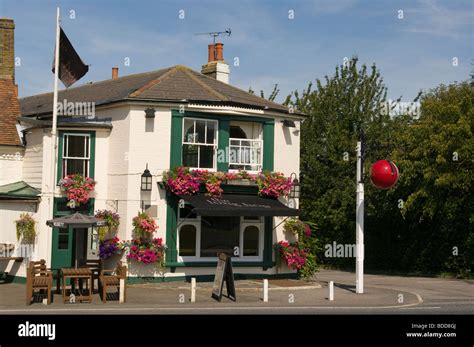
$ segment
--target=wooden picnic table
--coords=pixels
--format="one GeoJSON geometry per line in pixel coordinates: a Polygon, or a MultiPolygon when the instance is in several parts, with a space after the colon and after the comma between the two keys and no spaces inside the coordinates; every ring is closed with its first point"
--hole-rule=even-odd
{"type": "Polygon", "coordinates": [[[71,302],[71,294],[74,294],[75,301],[87,301],[92,302],[92,272],[89,268],[86,267],[82,268],[61,268],[62,278],[62,295],[64,303],[71,302]],[[67,279],[71,279],[71,289],[68,297],[67,294],[66,283],[67,279]],[[86,286],[87,294],[84,294],[83,286],[78,283],[85,279],[86,281],[86,286]]]}

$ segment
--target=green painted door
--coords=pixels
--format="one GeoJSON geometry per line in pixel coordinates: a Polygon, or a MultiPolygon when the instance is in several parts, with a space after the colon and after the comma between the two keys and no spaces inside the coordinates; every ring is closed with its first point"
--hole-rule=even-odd
{"type": "Polygon", "coordinates": [[[58,269],[73,266],[73,260],[74,240],[73,238],[74,234],[74,230],[71,228],[53,228],[52,251],[52,262],[51,269],[58,269]]]}

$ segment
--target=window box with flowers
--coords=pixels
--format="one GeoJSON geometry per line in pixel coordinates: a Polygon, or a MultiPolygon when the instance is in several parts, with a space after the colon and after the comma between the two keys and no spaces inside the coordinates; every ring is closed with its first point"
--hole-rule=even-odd
{"type": "Polygon", "coordinates": [[[263,172],[257,175],[250,174],[245,171],[236,172],[210,172],[206,170],[193,170],[183,167],[177,167],[176,169],[163,172],[163,180],[169,192],[178,195],[192,195],[199,192],[202,185],[205,189],[207,195],[214,196],[220,196],[223,192],[222,186],[224,183],[234,185],[240,182],[246,182],[245,185],[257,185],[259,194],[264,197],[273,198],[277,198],[288,194],[292,186],[292,182],[290,178],[286,178],[282,173],[276,172],[263,172]]]}
{"type": "Polygon", "coordinates": [[[85,177],[79,174],[72,174],[74,175],[69,175],[60,180],[59,184],[62,191],[65,192],[68,201],[67,206],[73,208],[81,204],[85,204],[89,201],[90,197],[90,193],[94,191],[96,183],[93,179],[89,177],[85,177]]]}

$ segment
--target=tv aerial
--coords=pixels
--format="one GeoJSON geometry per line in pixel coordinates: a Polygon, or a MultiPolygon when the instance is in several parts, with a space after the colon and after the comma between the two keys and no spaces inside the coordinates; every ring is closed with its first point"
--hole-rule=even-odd
{"type": "Polygon", "coordinates": [[[226,36],[230,37],[231,35],[231,29],[229,28],[225,31],[215,32],[197,33],[194,35],[208,35],[213,37],[213,42],[215,45],[216,41],[216,37],[221,36],[226,36]]]}

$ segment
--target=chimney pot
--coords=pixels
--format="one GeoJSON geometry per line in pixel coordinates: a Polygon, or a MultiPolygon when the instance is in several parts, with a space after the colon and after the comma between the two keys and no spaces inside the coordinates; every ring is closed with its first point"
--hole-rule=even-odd
{"type": "Polygon", "coordinates": [[[219,61],[224,61],[223,54],[223,43],[217,43],[215,44],[216,56],[216,60],[219,61]]]}
{"type": "Polygon", "coordinates": [[[117,67],[112,67],[112,79],[114,80],[118,79],[119,75],[118,77],[118,72],[119,68],[117,67]]]}
{"type": "Polygon", "coordinates": [[[224,61],[223,56],[223,43],[218,43],[214,44],[208,44],[208,63],[202,66],[201,72],[202,74],[220,81],[229,84],[229,79],[230,69],[228,64],[224,61]]]}
{"type": "Polygon", "coordinates": [[[209,63],[215,61],[215,48],[214,44],[209,44],[208,47],[208,61],[209,63]]]}

